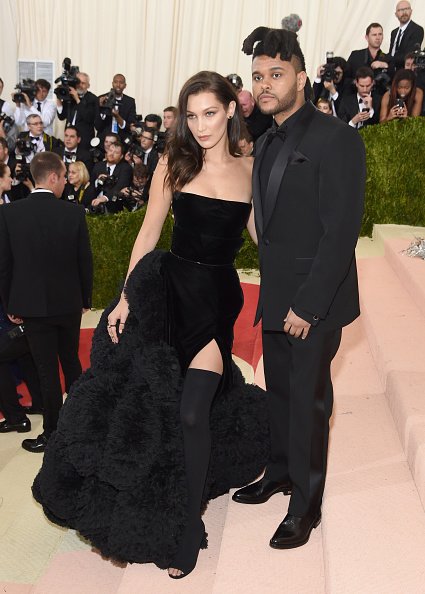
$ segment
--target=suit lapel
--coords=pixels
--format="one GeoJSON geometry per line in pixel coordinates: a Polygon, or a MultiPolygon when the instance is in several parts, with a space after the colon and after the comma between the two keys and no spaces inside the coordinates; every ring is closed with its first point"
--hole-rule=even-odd
{"type": "Polygon", "coordinates": [[[265,147],[267,144],[267,139],[268,135],[265,134],[257,140],[256,148],[256,155],[254,160],[253,171],[252,191],[256,223],[261,235],[263,231],[263,215],[260,188],[260,179],[259,174],[261,163],[265,153],[265,147]]]}
{"type": "Polygon", "coordinates": [[[272,167],[267,187],[265,200],[268,206],[267,208],[268,216],[263,222],[263,230],[265,230],[272,216],[276,203],[281,183],[288,164],[290,155],[300,142],[308,128],[311,120],[316,112],[316,110],[312,104],[308,102],[304,112],[297,123],[295,128],[287,139],[283,143],[272,167]]]}

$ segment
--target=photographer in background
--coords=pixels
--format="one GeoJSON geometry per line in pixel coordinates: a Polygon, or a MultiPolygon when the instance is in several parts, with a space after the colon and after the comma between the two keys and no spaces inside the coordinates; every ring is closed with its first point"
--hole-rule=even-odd
{"type": "Polygon", "coordinates": [[[321,97],[332,102],[332,107],[334,114],[338,114],[339,106],[343,96],[350,91],[350,82],[346,78],[346,73],[347,63],[345,59],[341,57],[334,57],[333,55],[328,57],[328,62],[319,66],[317,70],[317,74],[313,84],[313,104],[321,97]]]}
{"type": "Polygon", "coordinates": [[[122,189],[131,185],[133,174],[132,168],[124,159],[122,143],[113,143],[106,149],[106,160],[96,163],[92,171],[90,182],[90,187],[85,196],[84,201],[85,205],[93,214],[112,214],[123,210],[123,202],[117,197],[122,189]]]}
{"type": "Polygon", "coordinates": [[[390,90],[385,93],[382,99],[380,114],[380,122],[390,121],[394,119],[399,119],[418,116],[421,114],[423,101],[423,91],[417,87],[415,73],[411,70],[401,69],[396,71],[390,90]]]}
{"type": "Polygon", "coordinates": [[[367,66],[371,68],[374,74],[375,83],[375,87],[382,95],[386,90],[385,85],[390,85],[391,79],[387,72],[389,67],[390,57],[385,54],[381,49],[383,38],[383,29],[381,25],[374,22],[369,25],[366,30],[365,38],[368,44],[367,48],[359,50],[352,51],[347,61],[346,78],[350,81],[354,79],[358,69],[363,66],[367,66]],[[383,84],[380,83],[381,79],[383,84]]]}
{"type": "Polygon", "coordinates": [[[273,116],[268,114],[263,114],[257,106],[251,93],[246,90],[240,90],[237,97],[243,116],[246,127],[251,136],[255,142],[262,134],[272,126],[273,122],[273,116]]]}
{"type": "Polygon", "coordinates": [[[356,92],[344,96],[341,101],[338,113],[338,117],[356,129],[366,126],[379,123],[380,103],[380,95],[374,92],[374,77],[372,69],[365,65],[357,70],[355,81],[356,92]]]}
{"type": "Polygon", "coordinates": [[[131,185],[122,189],[119,196],[123,203],[124,208],[130,211],[134,211],[139,209],[147,203],[148,199],[148,189],[147,185],[148,179],[148,167],[140,163],[134,166],[133,171],[133,176],[131,185]]]}
{"type": "MultiPolygon", "coordinates": [[[[32,101],[27,93],[23,93],[24,102],[16,101],[15,120],[16,125],[22,128],[23,131],[29,131],[27,119],[29,115],[39,115],[42,121],[45,133],[52,136],[53,134],[53,123],[57,112],[55,103],[47,98],[49,92],[51,87],[50,83],[44,79],[38,79],[35,83],[35,95],[32,101]]],[[[11,98],[16,97],[16,93],[13,93],[11,98]]]]}
{"type": "Polygon", "coordinates": [[[15,110],[11,103],[1,98],[4,86],[4,81],[0,77],[0,138],[6,138],[10,152],[14,149],[18,130],[14,118],[14,112],[15,110]]]}
{"type": "Polygon", "coordinates": [[[76,126],[70,125],[64,130],[64,146],[60,146],[52,151],[55,152],[59,155],[65,164],[68,171],[69,164],[78,161],[82,161],[91,173],[93,166],[93,162],[89,150],[82,146],[81,137],[79,131],[76,126]]]}
{"type": "Polygon", "coordinates": [[[31,176],[30,177],[29,165],[24,164],[23,171],[21,162],[18,167],[15,154],[10,155],[7,142],[4,138],[0,137],[0,165],[7,165],[10,170],[12,178],[12,186],[8,193],[8,197],[11,202],[27,197],[30,192],[34,187],[31,176]]]}
{"type": "Polygon", "coordinates": [[[177,108],[173,106],[167,106],[163,111],[163,124],[166,136],[174,127],[176,122],[177,114],[177,108]]]}
{"type": "Polygon", "coordinates": [[[57,107],[58,119],[62,121],[66,120],[66,126],[72,125],[77,127],[80,133],[81,142],[81,146],[88,150],[90,146],[90,140],[94,137],[95,133],[94,124],[98,107],[98,101],[96,96],[88,90],[90,87],[90,79],[88,74],[81,72],[77,72],[76,77],[79,81],[75,88],[70,86],[69,93],[72,101],[65,101],[57,96],[57,107]]]}
{"type": "Polygon", "coordinates": [[[117,133],[122,141],[130,131],[130,125],[137,122],[136,113],[136,106],[134,98],[128,96],[123,93],[126,87],[126,80],[123,74],[116,74],[113,78],[111,91],[98,97],[99,108],[96,114],[95,122],[95,126],[102,141],[108,132],[117,133]]]}
{"type": "Polygon", "coordinates": [[[421,116],[425,116],[425,50],[420,50],[420,49],[415,52],[408,53],[405,58],[404,68],[408,70],[412,70],[416,77],[416,83],[418,88],[424,92],[424,97],[423,101],[422,106],[421,116]]]}

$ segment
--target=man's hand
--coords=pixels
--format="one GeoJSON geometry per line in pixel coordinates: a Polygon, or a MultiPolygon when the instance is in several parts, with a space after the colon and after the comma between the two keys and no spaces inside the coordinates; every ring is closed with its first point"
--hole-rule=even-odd
{"type": "Polygon", "coordinates": [[[324,65],[320,65],[317,70],[317,78],[321,78],[324,72],[325,68],[325,66],[324,65]]]}
{"type": "Polygon", "coordinates": [[[79,102],[81,101],[77,91],[74,87],[69,87],[68,90],[70,95],[78,106],[79,102]]]}
{"type": "Polygon", "coordinates": [[[283,329],[284,333],[288,333],[296,338],[300,337],[305,340],[310,330],[311,324],[306,321],[295,314],[290,307],[286,317],[284,320],[285,323],[283,329]]]}
{"type": "Polygon", "coordinates": [[[122,125],[124,121],[122,117],[119,113],[118,109],[114,108],[111,111],[112,115],[114,116],[117,121],[118,125],[120,126],[122,125]]]}
{"type": "Polygon", "coordinates": [[[359,122],[363,122],[369,119],[370,115],[369,111],[364,111],[366,112],[360,112],[355,115],[352,119],[351,121],[352,123],[357,125],[359,122]]]}
{"type": "Polygon", "coordinates": [[[389,67],[387,62],[382,61],[378,60],[376,60],[370,64],[372,69],[377,69],[381,68],[385,69],[389,67]]]}
{"type": "Polygon", "coordinates": [[[324,88],[329,91],[332,96],[337,92],[335,85],[333,81],[324,81],[323,84],[324,88]]]}
{"type": "Polygon", "coordinates": [[[100,196],[92,200],[91,205],[95,207],[99,205],[108,201],[106,196],[100,196]]]}
{"type": "Polygon", "coordinates": [[[107,100],[107,95],[102,95],[104,96],[99,97],[99,104],[102,108],[104,106],[107,100]]]}
{"type": "Polygon", "coordinates": [[[20,318],[12,314],[7,314],[10,321],[18,325],[23,323],[23,322],[22,318],[20,318]]]}
{"type": "Polygon", "coordinates": [[[363,97],[362,96],[363,102],[364,107],[371,109],[372,107],[372,99],[371,95],[367,95],[363,97]]]}

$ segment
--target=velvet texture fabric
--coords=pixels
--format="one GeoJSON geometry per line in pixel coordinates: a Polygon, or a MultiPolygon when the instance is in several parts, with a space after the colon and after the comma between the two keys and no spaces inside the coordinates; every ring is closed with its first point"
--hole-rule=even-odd
{"type": "MultiPolygon", "coordinates": [[[[33,485],[33,496],[41,503],[48,518],[59,525],[76,529],[107,557],[130,562],[152,562],[165,569],[174,556],[185,526],[187,497],[182,434],[179,412],[183,380],[177,353],[166,341],[168,322],[166,285],[162,263],[166,253],[155,251],[142,258],[127,282],[127,295],[131,311],[118,346],[112,343],[107,333],[107,317],[116,302],[105,311],[94,335],[91,358],[91,366],[73,386],[61,412],[58,428],[48,442],[42,467],[33,485]]],[[[255,479],[264,468],[269,452],[269,442],[265,393],[257,387],[245,384],[239,369],[232,364],[232,387],[215,398],[210,419],[212,450],[203,503],[255,479]]]]}

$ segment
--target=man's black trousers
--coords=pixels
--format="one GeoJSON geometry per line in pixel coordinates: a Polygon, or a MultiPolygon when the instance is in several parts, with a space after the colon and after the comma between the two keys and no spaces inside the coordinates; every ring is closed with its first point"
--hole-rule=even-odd
{"type": "Polygon", "coordinates": [[[293,337],[283,332],[263,332],[263,349],[265,378],[267,390],[271,437],[271,455],[266,471],[266,476],[269,480],[280,481],[290,478],[293,486],[288,512],[295,516],[303,516],[307,514],[316,514],[320,509],[326,474],[329,422],[333,405],[333,392],[330,371],[331,362],[338,350],[341,338],[341,329],[320,333],[310,333],[305,340],[293,337]]]}

